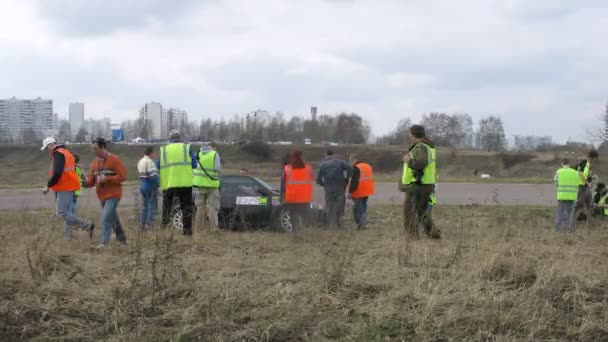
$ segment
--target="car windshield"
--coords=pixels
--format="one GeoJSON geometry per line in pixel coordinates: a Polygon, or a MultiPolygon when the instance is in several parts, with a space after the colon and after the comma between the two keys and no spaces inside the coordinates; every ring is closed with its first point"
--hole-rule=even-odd
{"type": "Polygon", "coordinates": [[[276,191],[276,189],[262,180],[256,177],[255,176],[256,181],[258,181],[261,185],[267,189],[272,191],[276,191]]]}

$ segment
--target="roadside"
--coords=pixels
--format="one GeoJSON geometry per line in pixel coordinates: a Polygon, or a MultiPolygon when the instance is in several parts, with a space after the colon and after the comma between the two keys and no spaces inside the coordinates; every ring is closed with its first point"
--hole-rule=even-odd
{"type": "MultiPolygon", "coordinates": [[[[464,205],[505,205],[510,206],[519,205],[553,206],[555,202],[554,196],[555,190],[553,184],[519,184],[497,183],[438,183],[437,188],[438,200],[439,204],[464,205]]],[[[44,197],[38,189],[8,189],[0,190],[0,209],[18,209],[53,208],[55,204],[52,193],[44,197]]],[[[395,182],[380,182],[376,184],[375,195],[369,200],[373,204],[393,204],[400,203],[403,198],[403,194],[399,192],[395,182]]],[[[97,208],[99,204],[96,198],[95,190],[84,190],[78,203],[80,208],[97,208]]],[[[136,204],[140,189],[136,186],[125,186],[121,206],[132,206],[136,204]]],[[[323,188],[315,187],[314,198],[315,203],[323,204],[324,199],[323,188]]]]}

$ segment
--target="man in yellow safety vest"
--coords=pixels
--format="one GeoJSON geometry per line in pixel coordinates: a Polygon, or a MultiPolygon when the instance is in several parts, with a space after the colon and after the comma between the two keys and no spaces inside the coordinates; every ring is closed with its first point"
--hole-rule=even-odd
{"type": "Polygon", "coordinates": [[[192,171],[193,179],[193,185],[198,190],[198,194],[196,202],[197,211],[195,220],[197,229],[201,229],[205,225],[206,217],[208,217],[211,228],[216,231],[219,229],[218,218],[218,212],[220,208],[220,193],[219,195],[221,163],[219,154],[217,152],[218,145],[213,142],[207,146],[203,146],[196,156],[197,160],[197,167],[192,171]]]}
{"type": "Polygon", "coordinates": [[[413,143],[404,159],[403,172],[399,187],[401,191],[406,193],[404,205],[404,229],[413,235],[418,237],[418,227],[421,222],[424,226],[426,235],[433,238],[440,238],[440,231],[435,227],[431,217],[428,213],[427,209],[434,189],[437,177],[436,158],[436,150],[433,144],[426,136],[424,127],[420,125],[415,125],[410,128],[410,132],[414,143],[413,143]]]}
{"type": "Polygon", "coordinates": [[[169,225],[170,218],[175,200],[179,201],[180,207],[182,211],[183,234],[187,236],[192,236],[192,218],[193,202],[192,189],[193,183],[192,170],[197,167],[196,157],[192,152],[191,144],[181,143],[181,136],[178,131],[174,130],[170,132],[170,143],[160,148],[159,168],[160,176],[160,185],[163,192],[162,224],[163,228],[169,225]]]}
{"type": "Polygon", "coordinates": [[[575,206],[578,198],[580,178],[579,173],[571,167],[568,159],[564,159],[562,162],[562,168],[558,170],[555,177],[555,181],[557,186],[556,196],[558,203],[555,228],[557,232],[574,232],[574,218],[575,206]]]}

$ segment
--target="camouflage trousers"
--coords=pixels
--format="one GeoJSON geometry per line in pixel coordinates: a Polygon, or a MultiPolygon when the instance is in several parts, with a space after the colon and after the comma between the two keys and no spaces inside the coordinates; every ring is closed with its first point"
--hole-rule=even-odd
{"type": "Polygon", "coordinates": [[[424,226],[425,232],[428,236],[431,236],[435,227],[431,215],[428,210],[430,196],[434,189],[432,185],[414,185],[406,192],[403,210],[403,228],[409,233],[418,236],[418,228],[421,223],[424,226]]]}

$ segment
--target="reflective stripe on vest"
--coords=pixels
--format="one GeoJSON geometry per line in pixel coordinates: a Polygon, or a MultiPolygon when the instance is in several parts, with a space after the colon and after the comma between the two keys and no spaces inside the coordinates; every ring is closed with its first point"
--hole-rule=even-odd
{"type": "Polygon", "coordinates": [[[160,148],[160,173],[161,189],[192,187],[192,160],[189,152],[190,150],[190,145],[181,143],[171,143],[160,148]]]}
{"type": "Polygon", "coordinates": [[[580,177],[578,171],[571,168],[561,168],[557,173],[557,189],[556,196],[557,200],[572,201],[577,200],[578,194],[579,185],[580,177]]]}
{"type": "Polygon", "coordinates": [[[197,156],[198,156],[199,165],[197,165],[197,168],[192,171],[193,179],[193,185],[197,187],[212,188],[219,188],[220,184],[219,173],[215,168],[215,163],[217,152],[215,151],[210,151],[204,154],[199,151],[197,156]]]}

